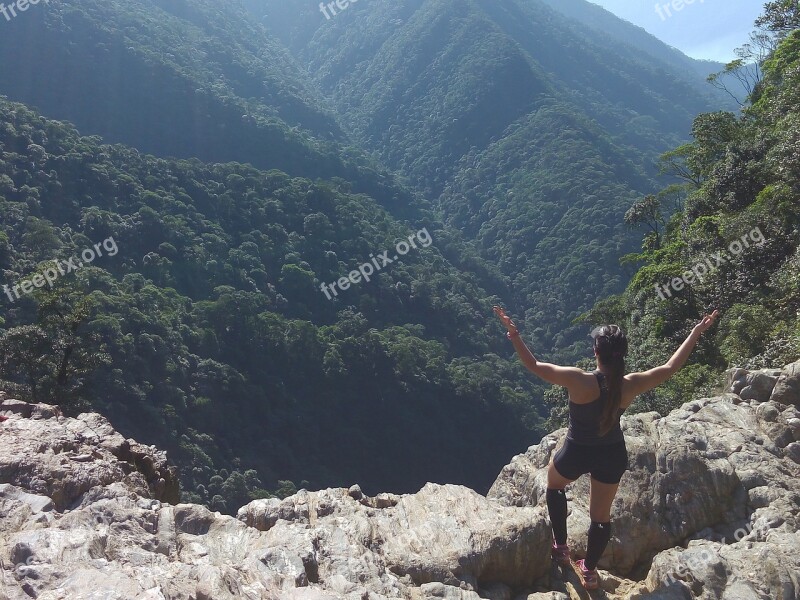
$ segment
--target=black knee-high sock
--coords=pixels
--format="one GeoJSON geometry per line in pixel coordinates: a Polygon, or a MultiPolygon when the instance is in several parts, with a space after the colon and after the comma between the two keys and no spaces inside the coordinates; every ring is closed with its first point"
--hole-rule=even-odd
{"type": "Polygon", "coordinates": [[[566,495],[564,490],[548,489],[546,495],[547,505],[556,544],[563,545],[567,543],[567,502],[566,495]]]}
{"type": "Polygon", "coordinates": [[[586,568],[591,570],[596,569],[598,563],[609,542],[611,535],[611,526],[610,522],[603,523],[592,521],[589,529],[588,536],[587,552],[584,564],[586,568]]]}

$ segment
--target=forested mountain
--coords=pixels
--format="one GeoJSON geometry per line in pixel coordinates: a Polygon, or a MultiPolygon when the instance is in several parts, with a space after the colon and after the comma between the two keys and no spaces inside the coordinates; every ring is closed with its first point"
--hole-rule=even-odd
{"type": "Polygon", "coordinates": [[[704,113],[695,118],[692,141],[669,152],[663,162],[681,182],[634,205],[629,215],[649,231],[641,251],[625,259],[641,266],[623,294],[604,300],[585,317],[588,322],[611,320],[626,324],[632,339],[630,368],[636,369],[665,360],[687,333],[692,320],[713,307],[722,312],[718,328],[704,340],[702,351],[692,356],[692,363],[668,384],[640,399],[639,408],[667,411],[691,395],[699,395],[718,386],[720,372],[730,365],[753,368],[787,364],[800,356],[800,160],[800,12],[795,2],[770,2],[762,21],[773,49],[762,66],[764,71],[742,115],[725,112],[704,113]],[[670,217],[664,204],[677,197],[683,208],[670,217]]]}
{"type": "Polygon", "coordinates": [[[332,114],[307,78],[280,43],[269,36],[260,26],[250,24],[244,11],[231,3],[211,0],[67,0],[40,6],[5,25],[0,41],[0,53],[20,57],[0,67],[0,93],[41,110],[45,115],[74,123],[82,133],[102,136],[105,141],[124,143],[147,153],[216,162],[234,161],[311,178],[344,178],[358,191],[369,193],[402,214],[414,205],[410,196],[391,184],[392,175],[380,169],[349,144],[332,114]]]}
{"type": "Polygon", "coordinates": [[[192,498],[231,510],[280,481],[307,478],[314,487],[362,481],[366,488],[414,489],[429,479],[487,485],[500,463],[530,439],[538,421],[534,389],[517,364],[496,357],[506,343],[491,315],[491,298],[472,275],[459,272],[444,259],[438,246],[448,248],[448,233],[431,221],[423,234],[396,220],[373,200],[338,187],[234,163],[216,165],[151,157],[122,146],[106,146],[61,124],[4,100],[0,104],[0,256],[4,289],[0,346],[0,372],[5,390],[36,401],[57,401],[71,413],[92,404],[125,430],[166,446],[181,466],[184,486],[192,498]],[[332,301],[318,289],[321,283],[334,281],[415,233],[418,247],[332,301]],[[49,270],[55,285],[26,290],[24,284],[49,270]],[[55,275],[54,259],[65,265],[71,256],[78,259],[66,273],[55,275]],[[98,243],[101,254],[89,263],[83,256],[98,243]]]}
{"type": "Polygon", "coordinates": [[[514,281],[513,304],[529,323],[535,346],[558,358],[570,361],[580,356],[585,343],[583,328],[571,327],[570,322],[599,298],[621,289],[625,277],[616,260],[639,244],[623,224],[623,214],[634,200],[657,189],[655,163],[659,154],[687,139],[695,114],[729,105],[729,101],[704,81],[703,66],[650,39],[650,53],[641,52],[642,39],[629,40],[631,26],[603,12],[616,28],[599,33],[539,0],[378,0],[355,3],[328,19],[315,6],[273,1],[245,0],[244,4],[303,63],[335,107],[345,130],[392,168],[401,172],[442,210],[445,221],[467,235],[479,253],[514,281]]]}
{"type": "Polygon", "coordinates": [[[0,384],[22,398],[62,403],[65,410],[99,409],[124,433],[167,449],[179,464],[187,498],[227,511],[268,490],[284,494],[305,479],[311,488],[360,482],[368,490],[412,491],[426,481],[458,482],[483,491],[509,456],[536,441],[545,415],[542,387],[514,360],[490,309],[494,301],[509,305],[536,350],[558,361],[586,356],[586,324],[572,325],[573,319],[628,282],[618,258],[639,248],[642,234],[625,226],[624,215],[633,202],[658,189],[656,162],[659,154],[687,140],[695,114],[719,108],[713,95],[664,57],[632,53],[612,34],[600,35],[539,0],[374,0],[359,2],[327,20],[316,5],[274,0],[64,0],[36,6],[3,26],[0,51],[17,58],[0,64],[0,286],[0,384]],[[423,230],[429,241],[331,299],[321,289],[423,230]],[[62,274],[59,267],[93,247],[104,255],[62,274]],[[54,285],[33,285],[49,274],[54,285]]]}
{"type": "Polygon", "coordinates": [[[183,487],[201,501],[232,510],[249,497],[305,479],[315,487],[358,481],[368,489],[412,490],[428,480],[461,481],[478,489],[487,487],[509,454],[536,438],[542,413],[541,392],[516,363],[496,356],[508,348],[490,311],[494,293],[509,296],[510,283],[464,246],[457,232],[434,217],[429,205],[350,143],[306,77],[282,48],[240,8],[223,1],[62,2],[34,10],[8,24],[0,41],[2,50],[22,57],[0,68],[0,91],[40,109],[43,116],[3,101],[2,177],[3,285],[10,287],[3,310],[2,378],[23,398],[62,402],[73,412],[92,404],[132,436],[170,448],[182,467],[183,487]],[[432,239],[430,248],[413,252],[368,281],[329,300],[321,289],[424,227],[432,239]],[[95,244],[114,238],[120,256],[103,258],[57,282],[54,293],[14,288],[95,244]],[[70,126],[47,118],[66,118],[86,132],[130,146],[105,146],[99,137],[82,137],[70,126]],[[145,153],[194,157],[191,161],[162,160],[145,153]],[[198,161],[238,161],[217,166],[198,161]]]}

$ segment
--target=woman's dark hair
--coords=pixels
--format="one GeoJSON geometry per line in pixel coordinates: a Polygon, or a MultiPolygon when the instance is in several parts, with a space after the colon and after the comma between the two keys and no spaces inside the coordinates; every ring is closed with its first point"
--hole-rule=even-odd
{"type": "Polygon", "coordinates": [[[606,434],[614,427],[622,401],[622,386],[625,373],[625,359],[628,349],[628,341],[624,332],[616,325],[606,325],[594,331],[594,349],[600,362],[608,371],[606,378],[608,391],[607,401],[603,409],[599,426],[599,432],[601,436],[606,434]]]}

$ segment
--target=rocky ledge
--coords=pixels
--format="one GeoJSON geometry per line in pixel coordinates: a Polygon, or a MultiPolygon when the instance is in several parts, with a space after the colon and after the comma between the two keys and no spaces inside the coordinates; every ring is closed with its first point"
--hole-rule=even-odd
{"type": "MultiPolygon", "coordinates": [[[[236,519],[191,504],[177,504],[177,479],[163,452],[125,439],[102,417],[92,413],[64,419],[55,407],[22,403],[0,396],[0,414],[11,417],[0,429],[0,599],[80,600],[93,598],[129,600],[352,599],[557,600],[590,597],[579,589],[574,575],[555,568],[549,560],[550,531],[544,506],[545,468],[564,432],[551,434],[506,466],[486,498],[461,486],[429,484],[415,495],[366,497],[358,487],[299,493],[287,499],[258,500],[242,508],[236,519]]],[[[614,537],[603,561],[603,590],[593,597],[637,599],[800,599],[800,362],[783,370],[729,372],[727,394],[693,401],[663,418],[651,412],[624,418],[631,470],[625,475],[614,508],[614,537]]],[[[570,488],[570,539],[579,555],[586,542],[588,484],[582,481],[570,488]]]]}

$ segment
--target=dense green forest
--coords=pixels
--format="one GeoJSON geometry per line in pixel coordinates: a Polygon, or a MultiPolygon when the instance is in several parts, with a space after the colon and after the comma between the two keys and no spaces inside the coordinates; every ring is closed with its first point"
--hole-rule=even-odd
{"type": "Polygon", "coordinates": [[[704,79],[722,66],[690,59],[593,4],[577,8],[601,14],[605,27],[588,29],[584,23],[540,0],[373,0],[356,4],[327,21],[314,5],[300,6],[280,0],[244,0],[244,5],[287,45],[335,106],[344,130],[433,201],[446,223],[464,234],[478,253],[514,283],[509,303],[528,327],[534,345],[554,360],[574,361],[585,354],[585,330],[571,322],[601,298],[621,291],[631,272],[619,266],[618,258],[637,249],[640,240],[621,224],[626,210],[638,196],[658,191],[657,155],[688,140],[692,119],[700,112],[734,107],[733,100],[704,79]]]}
{"type": "Polygon", "coordinates": [[[60,403],[64,411],[99,410],[124,434],[164,447],[180,467],[184,497],[230,513],[253,497],[360,482],[366,491],[414,491],[426,481],[462,483],[484,491],[510,456],[538,441],[556,393],[531,377],[516,360],[490,310],[495,302],[508,306],[540,357],[569,363],[588,356],[588,321],[623,321],[634,335],[633,367],[663,359],[704,304],[726,311],[713,347],[709,342],[683,377],[640,406],[666,408],[694,384],[710,386],[727,362],[773,363],[797,353],[797,199],[796,35],[769,16],[774,39],[787,38],[764,66],[764,76],[743,116],[733,115],[725,93],[704,83],[706,64],[676,55],[660,42],[635,36],[620,22],[603,34],[539,0],[371,0],[327,22],[314,6],[268,0],[65,0],[32,10],[4,26],[0,51],[20,58],[0,66],[0,375],[0,387],[26,400],[60,403]],[[664,303],[653,286],[750,229],[756,222],[767,238],[697,286],[664,303]],[[431,240],[331,299],[320,289],[424,230],[431,240]]]}
{"type": "Polygon", "coordinates": [[[394,177],[347,141],[333,114],[286,50],[233,4],[211,0],[80,0],[66,0],[43,7],[7,24],[0,39],[0,53],[20,58],[0,67],[0,91],[11,99],[36,108],[48,116],[73,123],[83,133],[101,135],[106,142],[124,143],[146,153],[216,162],[234,161],[314,179],[339,177],[349,182],[356,191],[367,193],[403,216],[414,216],[414,197],[391,183],[394,177]]]}
{"type": "Polygon", "coordinates": [[[496,357],[507,348],[488,308],[508,292],[511,283],[465,246],[459,233],[435,217],[430,204],[349,141],[311,83],[277,42],[232,4],[204,1],[143,2],[61,2],[11,22],[0,40],[4,54],[26,49],[19,61],[0,68],[0,92],[101,137],[80,138],[74,129],[4,101],[2,227],[5,234],[2,284],[14,288],[55,259],[63,260],[113,236],[120,254],[103,258],[57,282],[58,293],[40,290],[3,306],[3,377],[22,398],[59,402],[72,412],[91,406],[108,415],[126,434],[167,448],[182,468],[183,486],[201,501],[235,510],[246,497],[306,479],[313,487],[359,482],[368,490],[412,490],[428,480],[459,481],[486,488],[508,455],[538,437],[541,414],[540,392],[513,361],[496,357]],[[432,234],[433,246],[408,255],[369,283],[329,301],[319,289],[424,226],[432,234]],[[196,158],[165,162],[140,152],[196,158]],[[102,141],[121,141],[128,147],[103,145],[102,141]],[[213,166],[199,161],[239,161],[213,166]]]}
{"type": "Polygon", "coordinates": [[[627,215],[627,221],[648,231],[641,251],[625,258],[626,263],[640,265],[623,294],[604,299],[583,320],[588,322],[613,321],[624,323],[632,336],[630,368],[637,369],[666,360],[700,314],[715,307],[722,312],[719,324],[677,378],[640,400],[636,408],[666,411],[685,401],[689,395],[710,392],[720,384],[720,371],[731,365],[753,368],[781,366],[797,360],[800,353],[800,104],[800,11],[796,2],[769,2],[759,22],[766,57],[758,70],[754,64],[736,60],[727,67],[727,81],[735,86],[746,81],[753,87],[742,114],[719,112],[700,114],[694,121],[692,141],[663,155],[662,168],[680,182],[635,203],[627,215]],[[689,278],[693,283],[664,292],[664,286],[700,265],[709,265],[708,274],[689,278]],[[682,208],[673,214],[669,209],[676,204],[682,208]]]}
{"type": "Polygon", "coordinates": [[[489,482],[504,459],[531,438],[539,420],[531,382],[514,362],[496,357],[506,344],[490,315],[491,297],[472,276],[458,271],[443,258],[437,246],[448,247],[448,233],[434,221],[425,226],[432,240],[331,302],[319,289],[320,282],[333,282],[417,230],[395,220],[373,200],[342,188],[237,164],[209,165],[196,161],[161,160],[121,146],[111,146],[3,100],[0,135],[1,257],[4,285],[13,286],[110,238],[118,249],[57,278],[54,286],[4,298],[0,359],[4,387],[35,401],[57,402],[72,412],[91,406],[109,416],[118,427],[166,447],[181,466],[188,497],[233,510],[249,497],[301,473],[314,487],[361,481],[407,491],[429,479],[489,482]]]}

